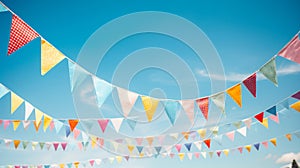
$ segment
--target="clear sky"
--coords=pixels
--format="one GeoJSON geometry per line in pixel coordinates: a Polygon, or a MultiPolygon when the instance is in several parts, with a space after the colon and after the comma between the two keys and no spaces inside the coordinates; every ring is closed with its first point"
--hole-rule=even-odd
{"type": "MultiPolygon", "coordinates": [[[[256,71],[279,51],[300,29],[300,21],[299,1],[251,1],[247,2],[233,1],[209,1],[205,2],[191,1],[133,1],[129,2],[109,1],[37,1],[3,0],[2,2],[18,15],[48,41],[61,51],[69,58],[83,66],[92,73],[105,80],[116,85],[144,95],[153,95],[154,97],[176,99],[189,99],[211,95],[217,91],[221,91],[241,81],[248,75],[256,71]],[[193,28],[180,24],[176,25],[176,20],[164,20],[160,18],[151,17],[137,22],[125,22],[125,26],[116,26],[107,28],[108,33],[101,36],[94,34],[100,27],[119,17],[129,14],[143,11],[160,11],[180,16],[199,28],[208,37],[200,40],[196,39],[196,46],[190,46],[184,43],[197,37],[192,34],[193,28]],[[189,36],[185,41],[181,41],[172,36],[155,32],[144,32],[132,35],[120,40],[111,47],[100,62],[95,61],[99,56],[104,48],[102,44],[130,29],[142,27],[142,25],[149,25],[175,31],[185,37],[189,36]],[[209,49],[207,38],[213,45],[219,57],[203,54],[199,56],[191,47],[209,49]],[[226,81],[225,86],[218,79],[219,71],[213,72],[213,76],[206,75],[211,72],[209,68],[213,70],[224,70],[226,81]],[[89,38],[94,40],[90,50],[84,53],[84,47],[88,45],[89,38]],[[218,60],[222,63],[219,67],[218,60]],[[94,68],[96,62],[98,66],[94,68]],[[220,84],[215,86],[215,82],[220,84]]],[[[40,40],[36,39],[10,56],[6,56],[12,15],[8,12],[0,13],[0,82],[44,112],[56,118],[63,119],[80,117],[87,118],[89,114],[82,113],[77,106],[84,106],[89,109],[85,103],[73,101],[69,78],[68,65],[66,59],[54,68],[43,78],[40,74],[40,40]]],[[[281,135],[299,130],[299,113],[292,110],[283,110],[280,114],[280,124],[270,121],[268,130],[259,124],[254,124],[246,138],[238,135],[233,143],[224,136],[222,145],[212,141],[212,150],[216,150],[236,147],[263,141],[270,138],[280,136],[277,148],[270,145],[268,149],[261,148],[258,152],[253,148],[251,153],[239,154],[235,152],[227,157],[223,155],[218,159],[216,155],[211,159],[185,159],[181,162],[178,158],[155,158],[135,159],[119,164],[115,162],[111,165],[107,162],[99,167],[129,167],[142,168],[171,166],[175,168],[184,167],[259,167],[280,167],[289,163],[276,161],[287,153],[300,154],[300,138],[293,137],[293,142],[289,142],[281,135]]],[[[227,95],[226,102],[226,115],[218,122],[219,111],[214,105],[210,106],[210,123],[206,123],[200,114],[194,128],[201,127],[206,124],[223,124],[241,120],[252,116],[262,111],[284,99],[299,90],[300,66],[283,58],[276,58],[279,86],[277,87],[260,75],[257,84],[257,98],[253,98],[243,85],[243,108],[239,108],[227,95]]],[[[104,158],[112,155],[108,152],[102,151],[98,148],[93,150],[89,149],[84,152],[77,149],[57,152],[26,149],[27,150],[6,148],[4,144],[0,144],[0,165],[15,164],[64,163],[74,161],[82,161],[94,158],[104,158]]],[[[156,113],[157,120],[149,124],[145,124],[145,114],[140,110],[142,101],[138,100],[135,115],[139,116],[136,131],[131,131],[125,123],[118,134],[98,134],[106,138],[119,137],[153,136],[162,133],[186,131],[184,126],[189,122],[184,113],[179,115],[174,126],[170,125],[164,113],[156,113]]],[[[15,133],[11,128],[0,132],[0,138],[16,138],[35,141],[60,141],[65,140],[63,131],[58,135],[53,132],[44,133],[41,129],[37,134],[31,124],[31,128],[26,131],[19,128],[15,133]]],[[[10,96],[6,95],[0,101],[1,119],[24,119],[24,105],[13,115],[9,114],[9,102],[10,96]]],[[[119,117],[111,95],[101,110],[101,115],[108,117],[119,117]]],[[[224,128],[219,132],[224,133],[235,128],[224,128]]],[[[204,147],[203,151],[210,151],[204,147]]],[[[113,130],[108,127],[108,132],[113,130]]],[[[291,99],[291,103],[296,101],[291,99]]]]}

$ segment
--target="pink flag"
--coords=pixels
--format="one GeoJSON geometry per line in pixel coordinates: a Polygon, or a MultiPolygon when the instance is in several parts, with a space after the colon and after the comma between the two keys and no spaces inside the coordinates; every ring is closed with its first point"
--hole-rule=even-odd
{"type": "Polygon", "coordinates": [[[279,114],[277,112],[277,115],[270,115],[269,118],[275,122],[279,124],[279,114]]]}
{"type": "Polygon", "coordinates": [[[177,149],[178,153],[181,151],[181,146],[183,145],[179,144],[176,144],[175,147],[177,149]]]}
{"type": "Polygon", "coordinates": [[[268,148],[268,141],[264,141],[263,143],[262,141],[262,145],[266,148],[268,148]]]}
{"type": "Polygon", "coordinates": [[[55,151],[58,149],[59,143],[53,143],[53,144],[55,151]]]}
{"type": "Polygon", "coordinates": [[[75,128],[73,131],[74,139],[78,139],[77,138],[80,134],[81,133],[80,130],[79,130],[75,128]]]}
{"type": "Polygon", "coordinates": [[[67,145],[67,142],[62,142],[61,145],[62,149],[65,150],[67,145]]]}
{"type": "Polygon", "coordinates": [[[135,138],[137,145],[141,145],[143,141],[143,138],[135,138]]]}
{"type": "Polygon", "coordinates": [[[226,133],[226,136],[232,141],[234,141],[235,131],[231,131],[231,132],[226,133]]]}
{"type": "Polygon", "coordinates": [[[97,121],[99,122],[98,123],[103,133],[104,133],[109,121],[109,119],[101,119],[97,121]]]}
{"type": "Polygon", "coordinates": [[[299,34],[298,34],[296,35],[295,35],[291,41],[276,55],[278,55],[295,62],[300,63],[300,45],[299,34]]]}

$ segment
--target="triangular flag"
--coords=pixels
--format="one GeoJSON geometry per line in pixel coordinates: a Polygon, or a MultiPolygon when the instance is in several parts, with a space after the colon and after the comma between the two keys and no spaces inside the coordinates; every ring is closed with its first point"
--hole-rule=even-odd
{"type": "Polygon", "coordinates": [[[63,148],[64,152],[67,146],[67,142],[62,142],[61,144],[62,150],[63,148]]]}
{"type": "Polygon", "coordinates": [[[43,112],[36,108],[35,111],[35,120],[36,124],[40,123],[42,118],[44,114],[43,112]]]}
{"type": "Polygon", "coordinates": [[[270,115],[269,118],[275,122],[279,124],[279,114],[278,113],[275,115],[270,115]]]}
{"type": "Polygon", "coordinates": [[[227,156],[228,156],[229,153],[229,149],[224,149],[226,150],[223,150],[224,155],[227,156]]]}
{"type": "Polygon", "coordinates": [[[44,75],[49,71],[55,66],[62,61],[65,57],[62,53],[49,43],[43,39],[41,41],[41,75],[44,75]]]}
{"type": "Polygon", "coordinates": [[[44,122],[43,129],[45,133],[48,127],[52,121],[52,117],[48,116],[49,115],[44,114],[44,122]]]}
{"type": "Polygon", "coordinates": [[[241,84],[238,84],[228,89],[226,90],[228,91],[226,91],[229,96],[240,106],[238,107],[242,107],[242,95],[241,84]]]}
{"type": "Polygon", "coordinates": [[[122,156],[116,156],[116,159],[118,163],[121,163],[122,159],[122,156]]]}
{"type": "Polygon", "coordinates": [[[109,121],[109,119],[101,119],[97,121],[99,122],[98,123],[103,133],[104,133],[109,121]]]}
{"type": "Polygon", "coordinates": [[[245,86],[255,98],[256,96],[256,73],[253,74],[243,81],[243,83],[245,86]]]}
{"type": "Polygon", "coordinates": [[[199,159],[198,158],[200,157],[200,153],[198,152],[194,152],[195,158],[199,159]]]}
{"type": "Polygon", "coordinates": [[[203,141],[206,145],[209,149],[210,148],[210,144],[211,140],[209,139],[207,139],[203,141]]]}
{"type": "Polygon", "coordinates": [[[276,115],[276,105],[266,110],[266,112],[267,112],[273,115],[276,115]]]}
{"type": "Polygon", "coordinates": [[[188,151],[190,151],[192,146],[192,143],[188,143],[184,144],[188,151]]]}
{"type": "Polygon", "coordinates": [[[238,122],[234,122],[233,124],[236,128],[240,128],[242,124],[242,121],[236,121],[238,122]]]}
{"type": "Polygon", "coordinates": [[[17,149],[21,141],[19,140],[14,140],[13,143],[14,141],[14,145],[15,149],[17,149]]]}
{"type": "Polygon", "coordinates": [[[201,156],[202,155],[205,160],[206,158],[206,152],[201,152],[201,156]]]}
{"type": "Polygon", "coordinates": [[[268,148],[268,141],[264,141],[263,143],[262,141],[262,145],[266,148],[268,148]]]}
{"type": "Polygon", "coordinates": [[[261,124],[267,128],[268,128],[268,118],[264,118],[262,123],[261,124]]]}
{"type": "Polygon", "coordinates": [[[157,138],[160,144],[162,145],[165,138],[165,135],[159,135],[157,138]]]}
{"type": "Polygon", "coordinates": [[[240,148],[237,148],[240,153],[244,152],[243,151],[243,147],[238,147],[240,148]]]}
{"type": "Polygon", "coordinates": [[[65,124],[65,129],[66,137],[70,137],[69,136],[71,133],[70,127],[66,125],[65,124]]]}
{"type": "Polygon", "coordinates": [[[251,150],[251,145],[246,145],[245,148],[249,153],[251,150]]]}
{"type": "Polygon", "coordinates": [[[134,120],[126,119],[126,121],[128,125],[131,129],[132,130],[134,130],[136,126],[136,123],[138,123],[134,120]]]}
{"type": "Polygon", "coordinates": [[[293,98],[300,100],[300,91],[291,96],[293,98]]]}
{"type": "Polygon", "coordinates": [[[165,103],[164,101],[165,110],[168,117],[172,125],[174,125],[177,115],[179,104],[177,101],[166,101],[165,103]]]}
{"type": "Polygon", "coordinates": [[[161,146],[157,146],[159,147],[154,147],[157,153],[158,154],[159,154],[162,148],[161,146]]]}
{"type": "Polygon", "coordinates": [[[89,162],[92,168],[94,166],[95,160],[90,160],[89,162]]]}
{"type": "Polygon", "coordinates": [[[189,132],[182,132],[182,134],[187,141],[189,137],[189,132]]]}
{"type": "Polygon", "coordinates": [[[209,106],[209,98],[207,97],[203,98],[201,98],[196,100],[196,102],[199,107],[199,108],[201,111],[203,115],[206,120],[208,119],[208,115],[209,109],[208,110],[209,106]]]}
{"type": "Polygon", "coordinates": [[[39,142],[39,145],[41,149],[42,150],[45,144],[45,142],[39,142]]]}
{"type": "Polygon", "coordinates": [[[290,106],[290,107],[299,112],[300,112],[300,101],[299,101],[295,103],[290,106]]]}
{"type": "Polygon", "coordinates": [[[200,152],[202,149],[202,145],[201,141],[197,141],[195,142],[194,143],[194,144],[195,145],[200,152]]]}
{"type": "Polygon", "coordinates": [[[5,6],[3,6],[0,2],[0,12],[3,12],[8,11],[5,6]]]}
{"type": "Polygon", "coordinates": [[[13,114],[24,101],[24,100],[17,95],[15,93],[11,92],[11,114],[13,114]]]}
{"type": "Polygon", "coordinates": [[[206,129],[200,129],[196,131],[198,132],[198,133],[201,138],[204,139],[206,136],[206,129]]]}
{"type": "Polygon", "coordinates": [[[221,153],[221,151],[218,151],[216,152],[218,157],[220,157],[221,153]]]}
{"type": "Polygon", "coordinates": [[[26,130],[29,126],[31,122],[30,120],[26,121],[22,121],[24,129],[26,130]]]}
{"type": "Polygon", "coordinates": [[[143,146],[136,146],[137,149],[140,155],[141,151],[142,153],[143,147],[143,146]]]}
{"type": "Polygon", "coordinates": [[[184,159],[185,153],[178,153],[178,155],[181,161],[184,159]]]}
{"type": "Polygon", "coordinates": [[[231,132],[226,133],[226,136],[232,141],[234,141],[235,131],[231,131],[231,132]]]}
{"type": "MultiPolygon", "coordinates": [[[[1,84],[0,85],[0,99],[9,92],[9,90],[1,84]]],[[[0,5],[1,5],[1,4],[0,3],[0,5]]]]}
{"type": "Polygon", "coordinates": [[[7,55],[9,55],[16,51],[20,48],[22,47],[39,36],[40,35],[36,32],[28,25],[21,19],[18,16],[14,15],[13,14],[12,21],[10,32],[10,36],[7,55]]]}
{"type": "Polygon", "coordinates": [[[246,137],[247,133],[247,127],[244,127],[237,129],[237,133],[238,132],[242,135],[246,137]]]}
{"type": "Polygon", "coordinates": [[[214,137],[214,140],[221,146],[222,146],[222,142],[223,136],[222,134],[220,135],[218,135],[214,137]]]}
{"type": "Polygon", "coordinates": [[[178,154],[181,150],[182,145],[180,144],[176,144],[175,146],[176,150],[177,148],[178,154]]]}
{"type": "Polygon", "coordinates": [[[129,156],[124,156],[124,157],[126,160],[127,162],[129,160],[129,156]]]}
{"type": "Polygon", "coordinates": [[[256,143],[258,144],[254,144],[254,148],[255,147],[257,151],[259,151],[260,143],[256,143]]]}
{"type": "Polygon", "coordinates": [[[194,121],[194,100],[184,100],[180,101],[180,103],[182,107],[190,121],[192,124],[194,121]]]}
{"type": "Polygon", "coordinates": [[[12,122],[13,126],[13,130],[16,131],[19,126],[21,122],[20,120],[13,120],[12,122]]]}
{"type": "Polygon", "coordinates": [[[76,168],[78,168],[80,163],[79,162],[75,162],[73,163],[75,167],[76,168]]]}
{"type": "Polygon", "coordinates": [[[75,128],[73,131],[74,139],[78,139],[76,138],[80,135],[81,131],[75,128]]]}
{"type": "Polygon", "coordinates": [[[291,141],[292,139],[292,135],[291,134],[287,134],[285,135],[288,140],[291,141]]]}
{"type": "Polygon", "coordinates": [[[153,142],[154,138],[155,137],[146,137],[146,141],[147,140],[149,145],[151,146],[153,142]]]}
{"type": "Polygon", "coordinates": [[[33,124],[35,128],[35,129],[37,133],[41,124],[41,122],[37,123],[39,122],[35,121],[34,120],[33,124]]]}
{"type": "Polygon", "coordinates": [[[264,116],[264,112],[262,112],[258,114],[253,117],[255,118],[260,122],[262,123],[263,121],[264,116]]]}
{"type": "Polygon", "coordinates": [[[96,93],[97,101],[99,109],[100,108],[107,98],[112,91],[112,85],[111,85],[108,83],[94,76],[93,77],[93,81],[96,93]]]}
{"type": "Polygon", "coordinates": [[[32,112],[34,109],[34,108],[30,103],[26,102],[25,103],[25,120],[27,120],[30,116],[32,112]]]}
{"type": "Polygon", "coordinates": [[[296,34],[290,42],[276,55],[278,55],[290,60],[296,62],[300,64],[300,45],[299,34],[300,33],[296,34]]]}
{"type": "Polygon", "coordinates": [[[276,138],[272,138],[271,140],[270,138],[270,142],[275,146],[277,146],[277,139],[276,138]]]}
{"type": "Polygon", "coordinates": [[[145,96],[141,96],[141,99],[144,107],[145,113],[146,111],[147,118],[149,122],[153,120],[152,119],[156,111],[157,105],[158,107],[159,100],[155,99],[145,96]]]}
{"type": "Polygon", "coordinates": [[[80,120],[75,119],[71,119],[69,120],[68,120],[71,132],[73,132],[74,129],[77,125],[79,121],[80,120]]]}
{"type": "Polygon", "coordinates": [[[279,104],[286,109],[289,109],[289,101],[290,100],[286,99],[284,100],[279,104]]]}
{"type": "Polygon", "coordinates": [[[277,87],[278,85],[276,70],[276,65],[275,58],[273,58],[268,62],[261,68],[260,69],[259,71],[268,79],[273,82],[277,87]]]}
{"type": "Polygon", "coordinates": [[[134,146],[132,145],[128,145],[127,147],[130,153],[132,153],[133,149],[134,151],[134,146]]]}
{"type": "Polygon", "coordinates": [[[214,152],[210,151],[212,152],[208,152],[211,159],[213,156],[214,152]]]}
{"type": "Polygon", "coordinates": [[[64,124],[60,121],[55,119],[53,119],[56,131],[56,133],[60,133],[59,132],[61,129],[63,125],[64,124]]]}
{"type": "Polygon", "coordinates": [[[29,143],[28,141],[22,141],[23,150],[24,149],[26,149],[29,143]]]}
{"type": "Polygon", "coordinates": [[[142,145],[143,139],[144,138],[135,138],[136,142],[138,145],[142,145]]]}
{"type": "Polygon", "coordinates": [[[88,76],[85,70],[79,66],[78,66],[73,62],[69,60],[68,61],[69,75],[71,91],[72,91],[84,81],[88,76]]]}
{"type": "Polygon", "coordinates": [[[118,133],[124,119],[125,118],[114,118],[110,119],[110,120],[116,132],[118,133]]]}
{"type": "Polygon", "coordinates": [[[249,119],[244,119],[243,121],[249,130],[251,128],[252,120],[251,118],[247,118],[249,119]]]}
{"type": "Polygon", "coordinates": [[[127,90],[117,87],[118,94],[120,102],[120,103],[123,113],[125,117],[128,117],[129,114],[136,101],[138,97],[138,94],[137,94],[133,92],[131,92],[127,90]]]}
{"type": "Polygon", "coordinates": [[[10,123],[10,120],[3,120],[4,131],[9,125],[10,123]]]}
{"type": "Polygon", "coordinates": [[[187,153],[187,155],[190,161],[192,159],[193,153],[187,153]]]}
{"type": "Polygon", "coordinates": [[[55,150],[56,152],[59,146],[59,143],[54,142],[53,145],[53,146],[55,150]]]}

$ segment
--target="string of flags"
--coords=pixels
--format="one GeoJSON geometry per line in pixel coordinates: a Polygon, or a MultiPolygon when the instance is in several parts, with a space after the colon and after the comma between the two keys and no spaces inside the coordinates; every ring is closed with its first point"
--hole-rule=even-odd
{"type": "MultiPolygon", "coordinates": [[[[261,150],[261,146],[268,149],[270,143],[275,147],[277,147],[277,139],[284,137],[289,141],[292,141],[292,136],[294,135],[300,139],[300,131],[296,131],[292,133],[288,133],[284,135],[265,140],[260,142],[236,147],[230,149],[226,149],[210,151],[205,151],[193,152],[187,149],[187,152],[173,153],[171,151],[167,152],[161,152],[162,149],[156,148],[156,154],[149,154],[146,152],[140,152],[139,158],[148,157],[152,157],[156,158],[160,155],[163,159],[168,156],[172,159],[174,159],[176,155],[182,162],[186,156],[189,160],[202,158],[203,159],[212,158],[215,154],[217,157],[226,156],[230,154],[238,153],[242,154],[245,149],[249,153],[253,151],[253,147],[257,151],[261,150]]],[[[57,167],[62,168],[66,167],[71,168],[78,168],[79,165],[94,167],[95,165],[99,166],[100,164],[104,164],[108,163],[112,164],[115,162],[119,164],[124,160],[129,161],[130,158],[135,158],[137,157],[125,156],[121,156],[117,155],[119,156],[114,156],[106,158],[90,159],[86,161],[75,161],[67,163],[55,163],[49,164],[29,165],[25,164],[19,165],[21,164],[9,165],[1,165],[0,167],[11,168],[26,168],[30,167],[39,168],[44,168],[57,167]]]]}
{"type": "MultiPolygon", "coordinates": [[[[256,77],[258,72],[277,86],[278,84],[275,57],[280,56],[300,64],[300,47],[299,32],[294,36],[290,42],[273,57],[260,68],[241,82],[229,88],[225,91],[201,98],[197,98],[190,100],[172,100],[160,99],[138,94],[115,86],[105,81],[90,73],[71,60],[47,41],[31,27],[9,9],[2,4],[2,8],[6,9],[5,11],[11,12],[13,16],[11,25],[7,56],[9,56],[36,38],[41,38],[41,74],[45,75],[58,64],[66,58],[68,61],[70,82],[72,91],[80,84],[81,80],[78,80],[78,74],[82,74],[86,76],[92,76],[97,98],[99,109],[115,87],[117,89],[122,111],[125,117],[127,117],[132,109],[138,97],[141,98],[148,121],[151,122],[156,110],[158,103],[162,102],[164,105],[169,105],[173,103],[180,104],[186,109],[184,110],[191,121],[194,121],[195,103],[202,113],[205,119],[209,119],[209,102],[211,101],[219,108],[221,112],[225,112],[225,92],[238,106],[242,107],[242,85],[244,85],[253,96],[256,97],[256,77]]],[[[176,121],[177,111],[168,110],[166,106],[166,114],[172,125],[176,121]]]]}

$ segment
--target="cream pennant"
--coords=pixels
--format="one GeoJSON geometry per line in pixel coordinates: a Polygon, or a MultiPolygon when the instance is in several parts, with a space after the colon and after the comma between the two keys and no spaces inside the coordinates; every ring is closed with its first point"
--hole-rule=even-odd
{"type": "Polygon", "coordinates": [[[34,109],[34,108],[30,103],[25,101],[25,120],[29,120],[28,119],[32,113],[34,109]]]}
{"type": "Polygon", "coordinates": [[[114,118],[110,119],[110,120],[116,132],[119,132],[119,130],[121,126],[124,119],[125,118],[114,118]]]}
{"type": "Polygon", "coordinates": [[[124,89],[117,87],[118,94],[122,110],[125,117],[129,117],[128,116],[138,97],[138,94],[137,94],[133,92],[128,91],[124,89]]]}
{"type": "Polygon", "coordinates": [[[27,121],[22,121],[24,129],[26,130],[30,124],[32,122],[29,120],[27,121]]]}
{"type": "Polygon", "coordinates": [[[206,129],[200,129],[196,131],[198,132],[198,133],[201,138],[204,139],[206,136],[206,129]]]}
{"type": "Polygon", "coordinates": [[[246,137],[247,135],[247,127],[244,127],[237,129],[237,133],[238,132],[242,135],[246,137]]]}
{"type": "Polygon", "coordinates": [[[62,61],[65,57],[62,53],[49,43],[43,39],[41,41],[41,75],[45,75],[48,72],[55,66],[62,61]]]}
{"type": "Polygon", "coordinates": [[[11,92],[11,114],[13,114],[20,106],[24,101],[24,100],[17,95],[15,93],[11,92]]]}
{"type": "Polygon", "coordinates": [[[244,120],[243,121],[247,127],[249,130],[250,128],[252,123],[252,119],[250,118],[244,120]]]}
{"type": "Polygon", "coordinates": [[[220,92],[222,93],[219,93],[215,95],[211,96],[211,99],[214,104],[223,112],[225,111],[225,96],[224,92],[220,92]]]}
{"type": "Polygon", "coordinates": [[[192,124],[194,121],[194,100],[184,100],[180,101],[180,103],[182,107],[190,121],[192,124]]]}

